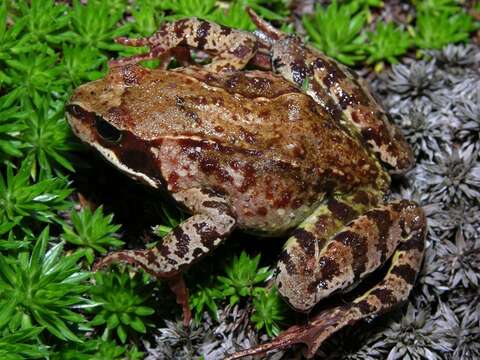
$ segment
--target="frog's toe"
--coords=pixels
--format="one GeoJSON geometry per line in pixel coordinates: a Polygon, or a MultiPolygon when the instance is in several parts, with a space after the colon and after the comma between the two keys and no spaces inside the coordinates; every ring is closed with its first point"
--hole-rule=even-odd
{"type": "Polygon", "coordinates": [[[269,23],[260,17],[252,8],[248,7],[246,9],[251,19],[258,29],[264,33],[271,40],[277,40],[282,38],[285,37],[285,34],[279,30],[274,27],[269,23]]]}
{"type": "Polygon", "coordinates": [[[92,270],[97,271],[114,263],[126,263],[141,268],[148,273],[158,278],[168,278],[176,275],[179,271],[166,271],[158,265],[160,265],[157,261],[158,252],[154,249],[149,249],[147,250],[129,250],[113,252],[100,259],[93,265],[92,270]]]}

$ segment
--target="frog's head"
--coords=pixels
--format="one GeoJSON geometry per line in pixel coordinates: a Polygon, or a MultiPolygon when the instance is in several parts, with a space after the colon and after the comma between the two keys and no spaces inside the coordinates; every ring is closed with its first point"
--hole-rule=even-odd
{"type": "MultiPolygon", "coordinates": [[[[66,116],[74,132],[81,140],[94,148],[107,160],[129,176],[157,189],[160,185],[160,177],[158,173],[158,164],[151,150],[151,141],[144,139],[135,131],[134,122],[127,109],[122,106],[122,97],[129,87],[129,80],[133,85],[134,77],[132,71],[126,71],[125,67],[120,69],[111,69],[105,78],[84,84],[76,89],[66,107],[66,116]]],[[[144,69],[136,66],[133,70],[144,69]]]]}

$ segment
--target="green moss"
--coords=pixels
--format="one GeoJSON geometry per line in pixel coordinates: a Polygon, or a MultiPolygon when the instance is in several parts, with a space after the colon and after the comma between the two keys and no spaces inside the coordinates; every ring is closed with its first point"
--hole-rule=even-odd
{"type": "MultiPolygon", "coordinates": [[[[279,28],[295,32],[295,25],[289,1],[241,0],[228,1],[196,0],[163,1],[91,0],[86,3],[76,0],[69,4],[52,0],[7,0],[0,3],[0,251],[0,354],[8,359],[33,358],[137,359],[144,356],[135,348],[150,325],[160,327],[161,321],[152,317],[153,307],[145,305],[154,296],[150,293],[140,296],[145,283],[127,273],[97,273],[97,283],[88,283],[88,271],[96,255],[125,244],[115,235],[120,225],[112,225],[112,215],[104,215],[102,207],[94,211],[73,209],[85,201],[78,180],[87,162],[80,162],[79,144],[73,137],[64,116],[64,104],[74,88],[85,82],[100,78],[107,72],[107,60],[146,50],[127,48],[115,43],[115,38],[122,36],[137,37],[152,35],[162,22],[189,16],[196,16],[245,30],[254,30],[254,25],[245,13],[247,5],[279,28]],[[87,325],[85,315],[94,319],[87,325]],[[69,244],[64,250],[62,239],[69,244]]],[[[419,56],[432,57],[428,49],[436,49],[452,43],[466,43],[478,26],[478,21],[456,0],[413,1],[414,11],[403,23],[395,22],[384,23],[383,10],[390,5],[379,0],[347,0],[316,7],[314,13],[300,17],[308,40],[320,50],[348,65],[374,67],[379,71],[416,51],[419,56]]],[[[268,279],[272,274],[271,267],[260,267],[260,259],[230,248],[226,252],[229,260],[222,271],[200,272],[212,281],[197,279],[200,286],[193,286],[191,303],[198,323],[208,309],[220,323],[225,321],[229,309],[242,306],[246,315],[258,330],[275,336],[286,314],[276,291],[269,288],[268,279]]],[[[460,124],[455,136],[460,136],[473,147],[466,150],[474,157],[478,137],[475,101],[470,92],[464,99],[466,111],[455,113],[460,124]]],[[[390,84],[394,103],[413,87],[422,85],[413,71],[403,78],[399,67],[398,75],[390,84]]],[[[164,205],[157,205],[165,211],[154,232],[162,237],[184,219],[180,213],[166,211],[164,205]]],[[[438,62],[458,68],[473,66],[475,61],[465,62],[473,55],[466,53],[444,53],[438,62]]],[[[437,135],[434,142],[425,140],[426,136],[411,136],[417,144],[419,156],[427,156],[433,145],[453,135],[437,135]]],[[[472,170],[465,191],[478,191],[476,172],[472,170]]],[[[468,250],[473,247],[468,241],[475,225],[462,225],[468,250]]],[[[461,201],[474,201],[461,192],[447,195],[461,201]]],[[[223,260],[211,256],[212,269],[221,269],[223,260]]],[[[468,273],[473,285],[477,281],[471,270],[459,269],[454,274],[468,273]]],[[[161,293],[158,307],[164,301],[173,301],[169,295],[161,293]]],[[[134,224],[124,223],[123,229],[127,232],[134,224]]],[[[462,250],[449,247],[444,254],[462,250]]],[[[454,80],[454,73],[445,76],[454,80]]],[[[440,184],[445,178],[436,178],[440,184]]]]}

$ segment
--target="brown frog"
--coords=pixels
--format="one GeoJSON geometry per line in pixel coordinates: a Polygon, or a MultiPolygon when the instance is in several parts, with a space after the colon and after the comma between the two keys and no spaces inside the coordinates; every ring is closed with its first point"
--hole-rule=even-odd
{"type": "Polygon", "coordinates": [[[235,228],[262,236],[289,236],[278,262],[275,282],[279,292],[294,309],[306,313],[329,294],[348,291],[390,258],[392,263],[383,280],[349,304],[326,310],[310,320],[308,324],[291,328],[269,343],[232,355],[232,359],[302,342],[308,345],[306,356],[311,357],[325,338],[346,325],[386,311],[406,300],[414,282],[422,260],[426,222],[422,210],[411,201],[383,202],[390,185],[389,173],[402,173],[412,166],[412,154],[408,145],[358,77],[350,70],[302,42],[299,38],[279,32],[250,11],[260,31],[253,34],[193,18],[164,24],[154,36],[143,39],[118,39],[123,44],[151,47],[149,53],[112,62],[107,77],[78,87],[66,108],[68,120],[76,134],[127,175],[155,189],[163,189],[192,215],[166,236],[158,246],[147,250],[130,250],[111,253],[98,263],[97,268],[115,261],[132,263],[160,278],[168,279],[184,309],[186,323],[190,317],[185,286],[180,276],[182,271],[221,244],[235,228]],[[211,63],[203,66],[192,64],[188,49],[201,50],[211,56],[211,63]],[[161,65],[153,71],[137,65],[140,60],[161,58],[161,65]],[[171,70],[166,70],[173,56],[184,66],[171,70]],[[244,70],[248,63],[260,70],[244,70]]]}

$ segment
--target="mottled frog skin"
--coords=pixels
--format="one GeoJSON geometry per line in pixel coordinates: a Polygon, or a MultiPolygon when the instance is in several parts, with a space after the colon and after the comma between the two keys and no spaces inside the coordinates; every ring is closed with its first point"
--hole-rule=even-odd
{"type": "Polygon", "coordinates": [[[151,47],[149,53],[112,62],[106,78],[85,84],[76,89],[67,106],[67,117],[75,133],[123,172],[153,188],[165,191],[192,215],[169,234],[157,247],[147,250],[129,250],[110,254],[98,263],[97,268],[117,260],[132,263],[161,278],[178,279],[170,283],[183,306],[187,322],[189,313],[184,285],[179,276],[183,270],[222,243],[235,228],[262,236],[290,236],[278,261],[275,283],[280,293],[291,306],[299,311],[308,312],[321,300],[333,293],[347,291],[391,258],[391,265],[384,279],[350,304],[331,309],[313,318],[309,324],[288,330],[271,343],[233,355],[231,359],[300,342],[308,344],[307,356],[312,356],[323,340],[337,330],[362,318],[385,312],[408,297],[422,260],[426,224],[422,210],[411,201],[383,202],[390,185],[390,173],[401,173],[412,167],[412,154],[404,139],[358,77],[351,71],[300,41],[297,37],[283,34],[250,12],[260,31],[254,34],[228,28],[194,18],[164,24],[154,36],[143,39],[118,39],[123,44],[151,47]],[[199,67],[190,60],[188,49],[202,50],[211,56],[211,64],[199,67]],[[160,67],[150,70],[136,64],[142,59],[161,58],[160,67]],[[184,66],[172,70],[166,69],[173,56],[184,66]],[[247,63],[259,70],[244,70],[247,63]]]}

